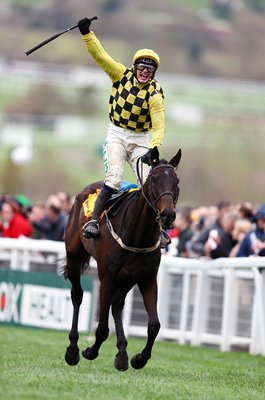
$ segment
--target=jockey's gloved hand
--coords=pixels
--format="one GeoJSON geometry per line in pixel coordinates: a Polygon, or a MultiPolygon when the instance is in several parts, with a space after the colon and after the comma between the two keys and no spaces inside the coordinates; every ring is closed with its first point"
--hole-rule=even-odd
{"type": "Polygon", "coordinates": [[[90,31],[91,20],[88,18],[85,18],[81,19],[78,23],[78,27],[82,35],[88,34],[90,31]]]}
{"type": "Polygon", "coordinates": [[[150,166],[151,164],[151,157],[152,149],[149,149],[148,152],[141,157],[141,161],[146,164],[150,166]]]}

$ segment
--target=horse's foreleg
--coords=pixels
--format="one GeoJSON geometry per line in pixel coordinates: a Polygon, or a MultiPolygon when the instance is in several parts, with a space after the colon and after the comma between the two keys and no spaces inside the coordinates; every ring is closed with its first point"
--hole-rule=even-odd
{"type": "Polygon", "coordinates": [[[124,371],[128,369],[128,363],[127,344],[127,340],[125,336],[123,327],[122,318],[122,311],[124,306],[125,298],[127,294],[131,287],[127,288],[124,288],[118,291],[112,303],[112,314],[114,319],[117,339],[117,344],[118,352],[115,357],[115,361],[114,364],[117,369],[121,371],[124,371]]]}
{"type": "Polygon", "coordinates": [[[109,327],[108,323],[109,317],[109,312],[111,301],[111,294],[107,284],[101,281],[100,287],[99,302],[100,300],[99,309],[99,322],[95,334],[96,339],[94,343],[91,347],[87,347],[86,349],[82,351],[82,354],[86,359],[93,360],[98,356],[100,348],[102,344],[107,338],[109,334],[109,327]]]}
{"type": "Polygon", "coordinates": [[[80,305],[81,305],[83,297],[83,291],[80,282],[80,276],[71,281],[72,285],[71,293],[71,297],[73,306],[73,316],[71,329],[69,335],[70,344],[67,348],[65,355],[65,361],[70,365],[77,365],[80,359],[79,354],[79,349],[77,344],[79,339],[78,328],[78,321],[80,305]]]}
{"type": "Polygon", "coordinates": [[[148,336],[146,344],[144,348],[141,353],[139,353],[132,357],[131,362],[131,366],[136,369],[139,369],[144,367],[149,359],[151,358],[151,354],[154,342],[159,332],[160,328],[160,324],[157,313],[157,283],[155,277],[152,282],[150,282],[146,285],[139,285],[139,288],[142,294],[149,320],[148,321],[148,336]]]}

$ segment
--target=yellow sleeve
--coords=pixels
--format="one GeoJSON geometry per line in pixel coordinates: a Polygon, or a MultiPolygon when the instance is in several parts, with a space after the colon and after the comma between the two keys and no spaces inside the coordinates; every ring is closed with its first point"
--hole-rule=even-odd
{"type": "Polygon", "coordinates": [[[115,61],[105,50],[102,46],[99,40],[92,31],[87,34],[82,36],[85,43],[87,49],[90,54],[96,62],[108,75],[113,82],[118,81],[122,76],[126,68],[123,64],[115,61]]]}
{"type": "Polygon", "coordinates": [[[161,95],[158,93],[150,97],[150,111],[152,126],[152,130],[153,132],[150,144],[150,148],[157,146],[157,147],[161,146],[165,135],[165,117],[164,104],[164,100],[161,95]]]}

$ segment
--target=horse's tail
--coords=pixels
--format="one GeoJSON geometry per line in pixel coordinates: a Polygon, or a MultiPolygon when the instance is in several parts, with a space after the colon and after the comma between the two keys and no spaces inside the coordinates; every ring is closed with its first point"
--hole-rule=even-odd
{"type": "Polygon", "coordinates": [[[57,266],[56,271],[57,275],[61,277],[61,276],[65,278],[66,279],[68,278],[67,274],[66,263],[66,257],[61,257],[63,258],[57,258],[55,261],[57,266]]]}
{"type": "MultiPolygon", "coordinates": [[[[57,265],[56,272],[58,276],[63,277],[65,278],[63,279],[68,279],[66,257],[62,257],[64,258],[59,258],[55,260],[55,261],[57,265]]],[[[80,274],[83,274],[86,269],[90,269],[90,255],[87,255],[83,260],[81,265],[81,269],[80,274]]]]}

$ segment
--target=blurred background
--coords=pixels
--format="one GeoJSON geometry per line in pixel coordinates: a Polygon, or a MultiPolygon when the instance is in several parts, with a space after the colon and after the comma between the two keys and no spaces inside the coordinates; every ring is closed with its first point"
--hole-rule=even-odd
{"type": "MultiPolygon", "coordinates": [[[[179,174],[181,181],[180,204],[192,206],[212,204],[224,199],[234,202],[250,201],[255,204],[264,203],[265,97],[265,0],[144,0],[74,0],[0,0],[0,193],[25,194],[34,202],[46,199],[49,194],[62,190],[74,195],[87,184],[104,176],[101,148],[106,135],[108,120],[108,104],[111,82],[89,56],[82,41],[78,29],[64,35],[27,57],[25,52],[50,36],[76,24],[80,18],[98,15],[98,20],[93,22],[93,29],[106,49],[114,58],[130,67],[135,50],[145,47],[154,49],[161,55],[161,66],[156,76],[165,91],[166,121],[167,132],[161,151],[162,157],[169,159],[182,147],[183,153],[179,174]]],[[[135,178],[127,167],[124,179],[134,182],[135,178]]]]}

